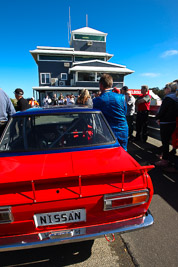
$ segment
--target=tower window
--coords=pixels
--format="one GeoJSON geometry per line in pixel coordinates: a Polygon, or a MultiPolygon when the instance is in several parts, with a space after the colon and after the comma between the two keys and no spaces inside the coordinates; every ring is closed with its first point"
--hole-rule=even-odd
{"type": "Polygon", "coordinates": [[[85,40],[98,41],[105,42],[105,36],[99,36],[93,35],[89,35],[75,34],[74,37],[75,40],[85,40]]]}

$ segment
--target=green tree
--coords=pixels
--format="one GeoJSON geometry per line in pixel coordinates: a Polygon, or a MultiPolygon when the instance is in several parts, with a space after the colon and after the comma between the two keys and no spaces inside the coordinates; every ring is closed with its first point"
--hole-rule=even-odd
{"type": "Polygon", "coordinates": [[[162,99],[164,98],[164,89],[159,89],[159,87],[152,87],[154,88],[149,88],[162,99]]]}
{"type": "Polygon", "coordinates": [[[10,98],[11,101],[15,108],[17,105],[17,100],[15,99],[10,98]]]}

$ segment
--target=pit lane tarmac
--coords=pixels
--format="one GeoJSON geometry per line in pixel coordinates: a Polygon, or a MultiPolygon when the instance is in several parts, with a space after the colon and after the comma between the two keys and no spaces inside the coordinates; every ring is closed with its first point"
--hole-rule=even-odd
{"type": "Polygon", "coordinates": [[[100,266],[104,267],[121,266],[133,267],[135,266],[132,261],[132,259],[128,253],[122,240],[120,236],[116,234],[115,236],[116,238],[115,242],[111,243],[107,242],[105,238],[101,238],[94,240],[69,244],[53,246],[44,248],[33,249],[18,251],[0,253],[0,266],[17,267],[17,266],[50,267],[68,266],[77,267],[91,267],[100,266]]]}

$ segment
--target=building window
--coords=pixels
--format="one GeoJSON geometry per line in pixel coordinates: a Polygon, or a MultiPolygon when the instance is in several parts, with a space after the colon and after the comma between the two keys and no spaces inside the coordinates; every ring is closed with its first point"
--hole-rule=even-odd
{"type": "Polygon", "coordinates": [[[97,75],[97,81],[98,83],[101,77],[104,73],[102,73],[98,72],[97,75]]]}
{"type": "Polygon", "coordinates": [[[91,81],[95,82],[95,72],[88,73],[84,73],[80,72],[78,74],[78,81],[91,81]]]}
{"type": "Polygon", "coordinates": [[[107,73],[110,74],[112,76],[113,80],[113,82],[123,82],[124,76],[123,74],[119,74],[107,73]]]}
{"type": "Polygon", "coordinates": [[[66,56],[68,55],[60,56],[53,56],[43,55],[39,55],[39,61],[72,61],[72,56],[66,56]]]}
{"type": "Polygon", "coordinates": [[[67,73],[61,73],[60,76],[61,80],[67,80],[67,73]]]}
{"type": "MultiPolygon", "coordinates": [[[[107,73],[110,74],[112,76],[113,80],[113,82],[123,82],[124,76],[123,74],[119,74],[107,73]]],[[[99,83],[99,81],[101,77],[104,73],[98,72],[97,75],[97,80],[99,83]]]]}
{"type": "Polygon", "coordinates": [[[75,56],[75,61],[85,61],[94,60],[98,60],[105,61],[105,58],[103,57],[94,57],[80,56],[75,56]]]}
{"type": "Polygon", "coordinates": [[[87,40],[98,41],[105,42],[105,36],[99,36],[93,35],[89,35],[75,34],[74,36],[75,40],[87,40]]]}
{"type": "Polygon", "coordinates": [[[51,74],[49,73],[42,73],[40,74],[41,80],[41,84],[50,84],[51,74]]]}
{"type": "MultiPolygon", "coordinates": [[[[76,76],[76,82],[78,81],[82,82],[84,81],[99,82],[101,77],[105,72],[93,72],[89,73],[85,72],[78,72],[76,76]]],[[[113,82],[123,82],[124,76],[123,74],[119,74],[107,73],[110,74],[112,76],[113,80],[113,82]]]]}

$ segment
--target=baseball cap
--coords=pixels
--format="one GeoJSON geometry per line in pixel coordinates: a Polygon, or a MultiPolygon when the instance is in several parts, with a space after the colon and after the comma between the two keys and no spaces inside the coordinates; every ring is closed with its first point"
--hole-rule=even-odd
{"type": "Polygon", "coordinates": [[[14,94],[16,94],[20,96],[22,96],[24,93],[22,89],[21,88],[17,88],[14,92],[14,94]]]}
{"type": "Polygon", "coordinates": [[[123,86],[122,89],[123,90],[128,91],[128,87],[127,86],[123,86]]]}

